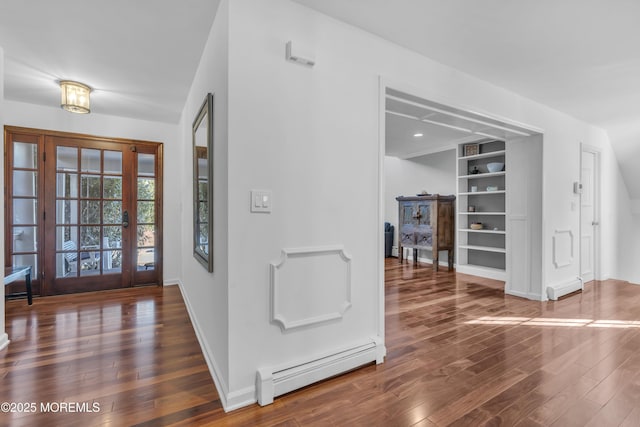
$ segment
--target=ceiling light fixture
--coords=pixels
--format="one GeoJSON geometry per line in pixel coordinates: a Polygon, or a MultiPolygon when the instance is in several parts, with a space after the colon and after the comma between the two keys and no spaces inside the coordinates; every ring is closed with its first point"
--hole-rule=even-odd
{"type": "Polygon", "coordinates": [[[84,114],[90,113],[90,93],[92,89],[88,86],[77,82],[64,80],[66,81],[60,81],[61,95],[61,108],[62,108],[70,112],[84,114]]]}
{"type": "Polygon", "coordinates": [[[424,136],[423,135],[423,133],[415,133],[413,136],[417,138],[420,137],[424,136]]]}

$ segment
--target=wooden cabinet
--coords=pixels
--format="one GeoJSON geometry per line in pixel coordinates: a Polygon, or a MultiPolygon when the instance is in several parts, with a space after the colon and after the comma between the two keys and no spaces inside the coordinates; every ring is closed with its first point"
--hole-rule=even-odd
{"type": "Polygon", "coordinates": [[[417,263],[418,255],[417,251],[421,249],[432,251],[433,266],[434,270],[438,271],[439,252],[446,250],[448,254],[448,269],[453,270],[454,239],[455,233],[454,228],[455,196],[429,195],[431,196],[415,196],[407,197],[401,196],[396,198],[399,204],[398,255],[401,263],[404,257],[404,249],[414,249],[413,255],[414,263],[417,263]]]}

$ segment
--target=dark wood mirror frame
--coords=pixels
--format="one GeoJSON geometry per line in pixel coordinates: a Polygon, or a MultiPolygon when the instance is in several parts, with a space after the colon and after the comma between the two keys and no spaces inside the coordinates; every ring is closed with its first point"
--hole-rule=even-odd
{"type": "Polygon", "coordinates": [[[209,272],[213,272],[213,172],[214,122],[213,118],[214,110],[214,94],[208,93],[193,123],[192,131],[193,147],[193,198],[194,202],[193,221],[193,236],[194,256],[209,272]]]}

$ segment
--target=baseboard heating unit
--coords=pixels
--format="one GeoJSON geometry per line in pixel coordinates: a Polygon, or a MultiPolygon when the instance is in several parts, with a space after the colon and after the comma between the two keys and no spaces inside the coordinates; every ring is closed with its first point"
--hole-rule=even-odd
{"type": "Polygon", "coordinates": [[[583,280],[580,276],[575,279],[563,283],[551,285],[547,286],[547,295],[550,300],[556,300],[563,296],[579,290],[584,290],[583,280]]]}
{"type": "Polygon", "coordinates": [[[258,369],[256,381],[257,399],[259,404],[263,406],[273,403],[274,398],[297,389],[316,382],[362,366],[371,362],[382,363],[385,353],[385,348],[376,338],[366,343],[363,343],[322,356],[305,361],[292,362],[284,366],[258,369]]]}

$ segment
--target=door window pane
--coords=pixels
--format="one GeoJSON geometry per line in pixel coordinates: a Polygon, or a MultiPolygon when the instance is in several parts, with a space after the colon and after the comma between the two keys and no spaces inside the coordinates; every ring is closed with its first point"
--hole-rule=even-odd
{"type": "Polygon", "coordinates": [[[122,173],[122,153],[118,151],[104,151],[104,173],[110,174],[121,175],[122,173]]]}
{"type": "Polygon", "coordinates": [[[70,251],[74,251],[78,249],[78,227],[72,226],[57,226],[56,229],[56,250],[70,251]]]}
{"type": "Polygon", "coordinates": [[[56,224],[78,224],[78,200],[56,200],[56,224]]]}
{"type": "Polygon", "coordinates": [[[155,221],[155,216],[154,212],[155,206],[155,202],[143,201],[137,201],[137,208],[138,209],[137,216],[137,222],[142,224],[143,223],[149,223],[153,224],[155,221]]]}
{"type": "Polygon", "coordinates": [[[16,168],[37,169],[37,144],[16,142],[13,145],[13,167],[16,168]]]}
{"type": "Polygon", "coordinates": [[[88,149],[81,149],[81,171],[84,172],[101,173],[100,156],[100,150],[88,149]]]}
{"type": "Polygon", "coordinates": [[[153,248],[145,248],[137,250],[137,262],[138,270],[149,270],[154,268],[155,264],[155,252],[153,248]]]}
{"type": "Polygon", "coordinates": [[[31,275],[32,279],[38,277],[37,258],[37,254],[21,254],[13,256],[13,266],[32,266],[32,271],[31,275]]]}
{"type": "Polygon", "coordinates": [[[155,156],[152,154],[138,154],[138,176],[155,176],[155,156]]]}
{"type": "Polygon", "coordinates": [[[84,226],[80,228],[80,249],[96,249],[100,248],[100,226],[84,226]]]}
{"type": "Polygon", "coordinates": [[[78,175],[75,173],[57,173],[56,196],[62,198],[78,198],[78,175]]]}
{"type": "Polygon", "coordinates": [[[112,250],[110,251],[103,251],[103,274],[121,273],[122,269],[122,251],[118,250],[112,250]]]}
{"type": "Polygon", "coordinates": [[[67,253],[56,253],[56,278],[73,277],[77,277],[77,266],[78,252],[69,252],[67,253]]]}
{"type": "Polygon", "coordinates": [[[57,160],[56,164],[57,170],[62,171],[77,171],[78,159],[78,149],[73,147],[57,147],[57,160]]]}
{"type": "Polygon", "coordinates": [[[118,226],[104,226],[103,229],[103,248],[122,248],[122,227],[118,226]]]}
{"type": "Polygon", "coordinates": [[[12,237],[13,241],[13,252],[33,252],[37,250],[37,227],[13,227],[12,237]]]}
{"type": "Polygon", "coordinates": [[[37,196],[37,172],[33,171],[13,171],[13,196],[29,196],[33,197],[37,196]]]}
{"type": "Polygon", "coordinates": [[[118,224],[122,223],[122,201],[104,201],[103,204],[103,223],[108,224],[118,224]]]}
{"type": "Polygon", "coordinates": [[[137,198],[140,200],[155,200],[155,178],[138,178],[138,186],[137,190],[138,190],[137,198]]]}
{"type": "Polygon", "coordinates": [[[85,200],[81,200],[81,224],[100,224],[100,201],[85,200]]]}
{"type": "Polygon", "coordinates": [[[81,197],[86,198],[100,198],[100,176],[88,175],[81,175],[81,197]]]}
{"type": "Polygon", "coordinates": [[[122,199],[122,178],[118,177],[113,177],[105,176],[104,178],[103,193],[103,197],[107,199],[122,199]]]}
{"type": "Polygon", "coordinates": [[[141,247],[146,246],[155,246],[155,226],[151,225],[137,225],[137,246],[141,247]]]}
{"type": "Polygon", "coordinates": [[[13,199],[13,224],[36,224],[37,220],[37,204],[36,200],[32,199],[13,199]]]}

